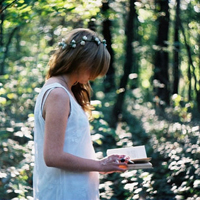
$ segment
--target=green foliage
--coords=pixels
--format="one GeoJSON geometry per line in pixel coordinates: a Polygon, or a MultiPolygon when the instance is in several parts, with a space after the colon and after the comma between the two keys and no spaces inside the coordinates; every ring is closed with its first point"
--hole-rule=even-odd
{"type": "Polygon", "coordinates": [[[11,70],[9,75],[5,75],[0,77],[0,87],[1,99],[5,99],[2,101],[0,101],[0,114],[1,118],[0,125],[0,153],[1,157],[0,168],[0,198],[11,199],[16,197],[22,199],[32,199],[32,184],[33,162],[33,157],[32,153],[33,147],[33,110],[35,102],[39,88],[44,81],[41,77],[41,72],[38,67],[38,70],[34,70],[35,76],[32,75],[30,67],[31,63],[29,59],[29,63],[30,64],[26,63],[26,68],[22,67],[23,65],[19,66],[15,68],[12,65],[11,70]],[[37,79],[37,86],[35,83],[37,79]]]}
{"type": "Polygon", "coordinates": [[[175,94],[172,96],[173,112],[173,114],[179,118],[181,120],[179,121],[186,122],[190,122],[191,120],[192,115],[190,111],[193,107],[193,103],[191,102],[188,103],[186,99],[184,102],[183,97],[179,96],[181,95],[175,94]]]}
{"type": "Polygon", "coordinates": [[[31,116],[25,124],[20,123],[12,124],[12,127],[8,128],[0,128],[0,153],[1,157],[0,170],[1,168],[0,175],[0,198],[9,199],[17,197],[21,199],[29,199],[32,195],[32,183],[33,161],[33,154],[32,156],[33,142],[32,132],[33,126],[33,119],[31,116]]]}
{"type": "MultiPolygon", "coordinates": [[[[153,107],[151,102],[146,103],[142,101],[140,92],[137,89],[137,95],[132,96],[133,92],[127,96],[127,111],[123,112],[123,117],[119,123],[117,128],[115,131],[109,128],[104,120],[110,111],[109,106],[104,111],[103,105],[113,105],[107,93],[107,98],[102,98],[102,95],[96,95],[100,97],[102,104],[98,103],[97,111],[103,110],[105,115],[98,115],[99,118],[94,120],[92,123],[93,129],[92,128],[93,138],[97,134],[100,141],[94,144],[96,148],[100,152],[104,152],[109,148],[125,147],[135,145],[145,145],[148,157],[152,157],[152,161],[154,168],[149,170],[133,170],[120,174],[115,173],[107,175],[101,175],[101,181],[100,190],[102,199],[137,199],[141,198],[146,199],[164,199],[168,200],[177,199],[191,199],[200,197],[199,191],[200,183],[199,185],[200,173],[199,169],[200,165],[200,153],[199,149],[200,143],[200,132],[198,124],[194,121],[190,124],[187,122],[179,121],[167,121],[169,114],[176,119],[176,114],[172,111],[171,113],[167,112],[165,118],[156,115],[156,111],[153,107]],[[111,139],[104,140],[105,136],[111,139]]],[[[180,106],[179,101],[176,106],[180,106]]]]}
{"type": "MultiPolygon", "coordinates": [[[[200,198],[200,148],[199,123],[195,121],[193,113],[196,108],[196,104],[186,98],[188,94],[188,58],[183,37],[180,37],[181,53],[180,71],[182,76],[180,82],[180,95],[173,95],[171,103],[171,107],[165,110],[161,117],[157,114],[159,110],[157,103],[152,100],[153,93],[151,79],[153,74],[152,65],[154,57],[152,52],[158,48],[154,45],[156,36],[156,20],[158,16],[154,13],[155,5],[151,3],[147,4],[142,1],[136,3],[138,17],[136,39],[133,44],[135,56],[135,65],[141,66],[138,72],[133,71],[130,75],[126,93],[126,99],[123,112],[116,130],[110,128],[108,124],[111,110],[118,92],[124,92],[123,87],[104,95],[103,80],[99,79],[93,84],[94,98],[100,100],[95,102],[96,108],[94,119],[91,123],[91,132],[97,154],[99,158],[105,157],[107,148],[114,148],[145,144],[148,156],[152,157],[153,169],[149,170],[133,170],[120,174],[100,175],[100,191],[102,200],[110,199],[114,200],[121,199],[125,200],[134,199],[156,199],[160,200],[185,199],[190,200],[200,198]],[[133,89],[134,80],[138,81],[139,88],[133,89]]],[[[117,85],[123,72],[125,36],[124,29],[126,23],[127,7],[127,1],[111,1],[111,10],[105,15],[100,13],[101,1],[69,1],[41,0],[37,1],[25,0],[19,0],[9,6],[13,1],[3,1],[3,8],[7,7],[4,11],[4,21],[1,21],[2,29],[1,35],[2,43],[0,47],[0,64],[5,60],[5,75],[0,76],[0,190],[0,199],[32,199],[33,147],[33,111],[36,97],[43,83],[49,57],[54,45],[58,42],[59,38],[64,36],[66,31],[74,27],[86,27],[91,18],[96,22],[98,32],[100,33],[102,22],[107,16],[112,22],[113,49],[115,53],[115,67],[116,71],[115,78],[117,85]]],[[[195,75],[199,81],[199,41],[197,40],[199,32],[199,5],[197,0],[183,1],[181,20],[188,36],[188,42],[192,47],[191,52],[195,68],[190,71],[195,75]]],[[[167,52],[171,53],[173,49],[173,29],[171,29],[167,52]]],[[[174,19],[174,6],[172,1],[170,5],[171,19],[174,19]]],[[[194,77],[190,82],[193,89],[194,77]]],[[[194,89],[190,94],[195,97],[194,89]]]]}
{"type": "Polygon", "coordinates": [[[25,145],[20,145],[17,141],[10,139],[9,139],[1,141],[0,146],[2,150],[0,152],[2,165],[1,163],[0,183],[1,187],[0,188],[0,196],[1,198],[10,199],[15,197],[22,198],[28,198],[28,196],[32,196],[32,180],[33,162],[31,154],[31,151],[33,147],[33,142],[29,142],[25,145]]]}
{"type": "Polygon", "coordinates": [[[167,198],[173,197],[181,199],[188,199],[191,197],[199,197],[199,186],[198,181],[200,177],[200,173],[199,169],[200,165],[199,160],[200,156],[199,145],[200,139],[199,134],[199,130],[198,126],[186,126],[183,124],[176,123],[174,124],[167,125],[168,131],[162,129],[158,130],[151,130],[154,132],[154,136],[151,140],[151,144],[153,147],[153,151],[154,153],[152,158],[154,166],[155,166],[154,171],[152,178],[154,181],[153,185],[154,191],[157,191],[157,193],[163,192],[167,198]],[[160,190],[162,187],[165,191],[160,190]],[[167,186],[169,188],[166,190],[167,186]]]}

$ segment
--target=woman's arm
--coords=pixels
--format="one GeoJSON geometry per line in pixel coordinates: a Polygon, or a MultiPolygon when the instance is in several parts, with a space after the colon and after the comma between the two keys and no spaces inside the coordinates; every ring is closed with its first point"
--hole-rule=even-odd
{"type": "MultiPolygon", "coordinates": [[[[52,90],[48,96],[45,103],[44,107],[43,116],[45,119],[45,128],[44,151],[44,159],[47,166],[60,168],[72,171],[93,171],[106,172],[121,171],[125,171],[125,169],[119,168],[119,163],[115,162],[121,158],[121,156],[113,155],[99,161],[90,159],[86,159],[72,155],[63,151],[65,135],[66,126],[70,111],[70,102],[68,94],[64,92],[62,88],[57,88],[52,90]]],[[[127,164],[125,163],[120,163],[120,165],[124,165],[126,169],[127,164]]]]}

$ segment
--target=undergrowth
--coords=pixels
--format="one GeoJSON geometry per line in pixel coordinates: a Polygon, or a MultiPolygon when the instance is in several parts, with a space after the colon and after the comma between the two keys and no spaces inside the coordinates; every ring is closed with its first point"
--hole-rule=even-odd
{"type": "MultiPolygon", "coordinates": [[[[148,157],[152,157],[153,169],[143,170],[131,170],[124,173],[115,173],[107,175],[100,175],[100,194],[102,200],[110,199],[111,200],[126,200],[135,199],[148,200],[152,199],[159,200],[196,200],[200,199],[200,132],[198,123],[193,118],[191,121],[175,120],[169,117],[175,114],[167,109],[161,116],[159,109],[155,107],[152,102],[145,103],[131,97],[127,98],[126,107],[118,124],[116,130],[109,127],[108,120],[112,106],[112,102],[108,101],[109,97],[96,102],[96,110],[94,113],[94,119],[91,123],[91,132],[97,154],[99,158],[106,156],[106,149],[140,145],[145,145],[148,157]]],[[[0,200],[19,199],[33,199],[32,194],[32,183],[33,159],[33,114],[29,112],[19,120],[14,118],[14,109],[18,103],[15,98],[9,100],[9,105],[13,109],[8,112],[4,109],[0,110],[2,118],[0,133],[0,154],[1,158],[0,167],[0,200]],[[25,118],[27,120],[21,121],[25,118]]],[[[31,103],[24,104],[32,111],[31,103]]],[[[19,116],[21,112],[18,110],[19,116]]]]}

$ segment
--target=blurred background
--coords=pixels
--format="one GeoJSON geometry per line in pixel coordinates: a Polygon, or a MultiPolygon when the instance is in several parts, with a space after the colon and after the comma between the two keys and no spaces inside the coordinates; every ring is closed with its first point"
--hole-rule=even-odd
{"type": "Polygon", "coordinates": [[[92,29],[107,41],[107,47],[112,57],[109,70],[106,76],[91,83],[93,90],[92,103],[96,109],[93,113],[94,119],[91,123],[91,134],[98,157],[106,156],[106,149],[141,145],[145,145],[147,156],[152,158],[153,169],[139,170],[131,170],[120,174],[100,175],[100,191],[101,199],[122,200],[138,199],[175,200],[200,200],[200,59],[200,0],[66,0],[0,0],[0,200],[32,199],[32,173],[34,165],[33,145],[34,129],[34,107],[35,101],[44,81],[50,55],[57,45],[69,30],[80,27],[92,29]]]}

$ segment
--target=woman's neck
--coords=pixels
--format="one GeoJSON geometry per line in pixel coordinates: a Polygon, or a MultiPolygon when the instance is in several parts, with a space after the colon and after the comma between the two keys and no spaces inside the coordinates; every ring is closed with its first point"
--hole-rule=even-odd
{"type": "Polygon", "coordinates": [[[73,76],[67,75],[61,75],[61,77],[60,75],[61,79],[65,84],[67,88],[71,90],[72,86],[76,84],[77,82],[73,76]]]}

